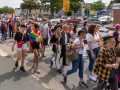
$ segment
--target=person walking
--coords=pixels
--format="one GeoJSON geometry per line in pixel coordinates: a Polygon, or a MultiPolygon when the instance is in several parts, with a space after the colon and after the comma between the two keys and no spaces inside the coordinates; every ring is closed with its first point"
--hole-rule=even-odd
{"type": "Polygon", "coordinates": [[[92,73],[93,69],[95,60],[97,57],[99,50],[99,49],[100,35],[96,32],[98,32],[98,26],[94,24],[91,24],[88,29],[88,34],[86,36],[87,42],[88,46],[87,44],[87,49],[86,50],[88,55],[89,61],[88,70],[89,68],[89,78],[94,81],[96,81],[96,78],[94,76],[93,71],[92,73]]]}
{"type": "Polygon", "coordinates": [[[7,25],[5,20],[4,20],[1,25],[1,29],[2,37],[2,42],[4,45],[7,35],[7,28],[8,30],[7,25]]]}
{"type": "Polygon", "coordinates": [[[38,34],[39,28],[40,27],[36,24],[34,24],[34,30],[32,30],[32,32],[30,34],[30,44],[29,48],[30,46],[30,51],[33,51],[34,55],[33,67],[34,71],[38,74],[40,74],[40,71],[38,65],[38,57],[39,55],[38,54],[40,50],[39,51],[40,47],[40,38],[38,34]]]}
{"type": "Polygon", "coordinates": [[[72,45],[72,48],[77,52],[79,57],[78,58],[77,60],[73,60],[72,63],[72,69],[69,70],[65,73],[63,73],[63,79],[66,84],[67,80],[67,76],[76,72],[77,70],[78,68],[79,70],[79,74],[78,72],[80,80],[79,83],[80,86],[88,88],[88,85],[84,82],[83,78],[83,75],[84,71],[83,73],[84,69],[84,65],[83,54],[83,48],[84,46],[83,39],[87,38],[86,37],[86,32],[81,30],[78,32],[78,38],[76,38],[72,45]]]}
{"type": "Polygon", "coordinates": [[[29,45],[29,37],[27,33],[26,32],[26,26],[25,25],[21,25],[21,30],[17,32],[16,33],[14,38],[14,42],[12,46],[12,51],[14,51],[14,47],[16,43],[17,48],[16,46],[17,50],[17,59],[15,63],[15,66],[17,69],[18,65],[20,59],[21,61],[21,65],[20,70],[24,72],[25,72],[24,66],[24,62],[26,54],[27,48],[27,42],[29,45]]]}
{"type": "Polygon", "coordinates": [[[104,37],[103,38],[104,46],[101,48],[98,54],[98,56],[96,60],[94,68],[94,72],[97,76],[98,77],[98,81],[97,85],[91,90],[103,90],[107,84],[108,82],[111,88],[111,90],[118,90],[118,81],[116,73],[116,70],[119,66],[119,62],[116,57],[114,50],[115,44],[115,38],[114,40],[113,36],[106,36],[104,37]]]}
{"type": "Polygon", "coordinates": [[[73,43],[77,36],[77,34],[78,26],[76,24],[73,29],[74,30],[70,32],[71,38],[70,37],[70,42],[73,43]]]}
{"type": "Polygon", "coordinates": [[[59,61],[61,53],[61,40],[62,36],[60,31],[61,29],[61,27],[60,26],[56,27],[56,28],[52,37],[51,42],[53,45],[52,49],[55,54],[55,58],[53,59],[51,59],[51,67],[53,64],[54,59],[56,61],[57,71],[58,73],[62,73],[62,72],[60,68],[60,61],[59,61]]]}
{"type": "Polygon", "coordinates": [[[48,44],[48,39],[49,35],[48,37],[49,33],[48,35],[49,30],[48,32],[48,26],[46,25],[47,23],[47,19],[45,18],[43,18],[42,23],[40,26],[40,29],[42,33],[43,42],[42,43],[43,53],[42,57],[47,57],[45,55],[45,51],[46,47],[48,44]]]}
{"type": "Polygon", "coordinates": [[[68,25],[64,24],[62,28],[62,32],[61,33],[62,36],[61,43],[62,46],[61,53],[62,51],[60,59],[61,58],[63,57],[63,61],[62,65],[64,65],[68,66],[66,63],[66,44],[67,46],[70,40],[70,34],[68,32],[68,25]]]}
{"type": "Polygon", "coordinates": [[[119,35],[120,32],[120,24],[116,24],[115,27],[115,31],[113,32],[113,36],[116,42],[115,48],[120,42],[119,36],[120,34],[119,35]]]}
{"type": "Polygon", "coordinates": [[[13,38],[13,34],[14,34],[13,30],[14,30],[13,26],[11,24],[11,20],[10,18],[9,25],[9,37],[12,38],[13,38]]]}

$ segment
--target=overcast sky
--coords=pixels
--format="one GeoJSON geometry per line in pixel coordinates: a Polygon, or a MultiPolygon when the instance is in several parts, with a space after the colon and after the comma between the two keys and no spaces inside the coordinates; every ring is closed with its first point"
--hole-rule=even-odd
{"type": "MultiPolygon", "coordinates": [[[[22,0],[0,0],[0,7],[7,6],[15,8],[19,8],[20,7],[20,3],[22,3],[22,0]]],[[[95,1],[98,1],[96,0],[83,0],[87,3],[91,3],[95,1]]],[[[109,2],[112,0],[103,0],[104,3],[109,4],[109,2]]]]}

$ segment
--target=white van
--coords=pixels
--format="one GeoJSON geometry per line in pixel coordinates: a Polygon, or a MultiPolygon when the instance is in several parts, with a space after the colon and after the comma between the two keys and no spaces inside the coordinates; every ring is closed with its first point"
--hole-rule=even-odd
{"type": "Polygon", "coordinates": [[[103,17],[99,17],[99,19],[101,23],[101,24],[105,24],[112,23],[112,17],[110,16],[101,16],[103,17]]]}

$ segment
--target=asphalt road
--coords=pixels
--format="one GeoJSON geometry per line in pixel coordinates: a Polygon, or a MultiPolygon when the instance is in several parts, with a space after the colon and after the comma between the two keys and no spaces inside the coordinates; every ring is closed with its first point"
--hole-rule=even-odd
{"type": "MultiPolygon", "coordinates": [[[[92,90],[92,89],[96,84],[96,82],[91,81],[88,77],[89,74],[88,69],[88,65],[89,61],[87,57],[84,57],[84,81],[88,84],[89,88],[87,89],[79,86],[78,83],[79,82],[78,71],[75,73],[69,76],[68,77],[68,83],[65,84],[63,81],[62,75],[57,73],[56,69],[56,65],[54,63],[52,69],[50,66],[50,60],[53,56],[52,48],[51,47],[47,47],[46,52],[45,51],[46,58],[39,57],[39,67],[41,71],[41,74],[39,75],[36,74],[31,72],[30,68],[31,68],[33,60],[33,53],[29,53],[27,57],[26,56],[25,66],[29,72],[36,76],[39,80],[39,82],[35,79],[37,78],[33,78],[27,73],[23,73],[18,70],[13,68],[14,64],[14,61],[16,57],[16,50],[15,52],[11,52],[11,48],[13,41],[13,39],[7,39],[6,42],[6,44],[0,44],[0,49],[1,49],[9,55],[9,56],[5,57],[0,57],[0,80],[1,84],[0,86],[0,90],[22,90],[20,89],[27,90],[45,90],[41,84],[42,83],[46,84],[47,85],[52,89],[50,90],[92,90]],[[13,59],[10,57],[11,56],[13,56],[13,59]],[[12,89],[9,89],[10,88],[12,89]]],[[[61,66],[61,70],[62,68],[63,72],[65,72],[70,69],[71,69],[71,64],[68,66],[61,66]]],[[[110,31],[110,35],[112,32],[113,31],[110,31]]]]}
{"type": "MultiPolygon", "coordinates": [[[[41,84],[26,72],[24,73],[19,70],[19,67],[18,69],[14,68],[14,62],[12,58],[8,55],[6,56],[2,56],[4,57],[0,56],[0,89],[1,90],[48,90],[46,89],[41,85],[39,85],[41,84]]],[[[2,54],[1,53],[5,53],[4,52],[0,52],[0,53],[0,55],[4,55],[2,54]]]]}

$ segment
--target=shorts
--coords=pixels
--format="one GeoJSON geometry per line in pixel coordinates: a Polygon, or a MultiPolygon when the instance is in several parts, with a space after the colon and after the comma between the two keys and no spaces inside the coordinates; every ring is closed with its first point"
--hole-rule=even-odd
{"type": "Polygon", "coordinates": [[[41,43],[33,42],[32,45],[32,49],[40,49],[40,45],[39,44],[41,43]]]}
{"type": "Polygon", "coordinates": [[[23,47],[19,48],[17,46],[16,44],[17,49],[16,47],[17,51],[26,50],[27,50],[27,43],[22,44],[22,46],[23,47]]]}
{"type": "Polygon", "coordinates": [[[48,38],[43,38],[43,45],[47,46],[48,44],[48,38]]]}

